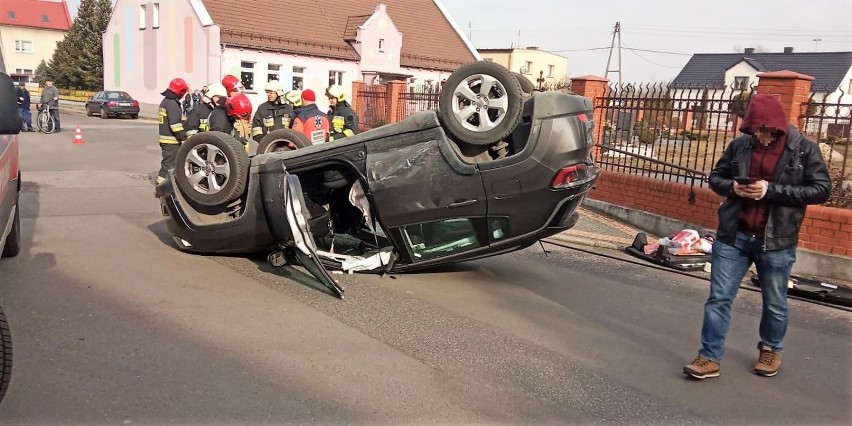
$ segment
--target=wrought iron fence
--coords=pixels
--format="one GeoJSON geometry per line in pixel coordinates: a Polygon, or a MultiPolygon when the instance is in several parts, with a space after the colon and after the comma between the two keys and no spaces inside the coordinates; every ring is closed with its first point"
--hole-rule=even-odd
{"type": "Polygon", "coordinates": [[[388,108],[387,101],[387,86],[383,84],[367,86],[358,92],[358,97],[362,105],[358,105],[359,126],[362,131],[367,130],[387,124],[387,112],[388,108]]]}
{"type": "Polygon", "coordinates": [[[596,123],[600,153],[598,161],[603,168],[617,172],[647,176],[659,179],[699,185],[706,183],[707,176],[729,141],[734,137],[754,87],[736,87],[705,85],[672,86],[660,83],[610,85],[602,96],[595,99],[596,117],[600,122],[596,123]]]}
{"type": "Polygon", "coordinates": [[[438,108],[441,89],[440,85],[422,86],[412,87],[407,91],[400,92],[397,104],[397,118],[403,119],[418,111],[432,110],[438,108]]]}
{"type": "Polygon", "coordinates": [[[802,105],[802,113],[800,117],[801,131],[813,140],[818,142],[832,178],[832,195],[828,205],[837,207],[852,208],[852,161],[849,157],[852,152],[852,137],[852,102],[852,95],[847,94],[841,89],[838,94],[830,94],[828,90],[814,91],[807,102],[802,105]]]}

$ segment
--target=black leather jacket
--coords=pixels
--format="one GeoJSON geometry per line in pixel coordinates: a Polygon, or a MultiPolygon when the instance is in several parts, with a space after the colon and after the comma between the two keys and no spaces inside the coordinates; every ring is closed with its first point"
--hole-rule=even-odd
{"type": "MultiPolygon", "coordinates": [[[[787,136],[787,144],[779,160],[774,176],[762,201],[768,204],[769,214],[764,236],[764,251],[787,249],[797,246],[800,227],[805,215],[806,206],[810,204],[821,204],[827,201],[830,195],[831,181],[821,153],[817,144],[806,138],[794,126],[789,126],[787,136]]],[[[733,246],[739,224],[739,217],[744,201],[733,192],[733,177],[742,173],[748,176],[751,159],[751,145],[757,141],[750,135],[744,135],[735,139],[730,143],[710,174],[709,181],[711,189],[718,194],[727,197],[719,209],[719,226],[716,239],[726,244],[733,246]],[[733,169],[736,163],[742,171],[733,169]]]]}

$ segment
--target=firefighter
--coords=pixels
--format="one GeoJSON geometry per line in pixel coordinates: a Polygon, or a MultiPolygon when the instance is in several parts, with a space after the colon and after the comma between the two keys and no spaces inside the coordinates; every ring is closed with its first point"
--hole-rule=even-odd
{"type": "Polygon", "coordinates": [[[216,131],[232,135],[234,128],[234,120],[227,112],[226,108],[227,96],[220,96],[213,105],[213,109],[209,115],[208,126],[208,131],[216,131]]]}
{"type": "Polygon", "coordinates": [[[289,128],[293,114],[293,107],[284,100],[284,91],[282,83],[277,80],[272,80],[267,83],[265,89],[267,97],[267,102],[262,103],[258,108],[254,116],[252,124],[252,138],[258,142],[267,134],[273,130],[289,128]]]}
{"type": "Polygon", "coordinates": [[[292,125],[292,129],[305,135],[313,145],[321,144],[328,140],[329,132],[329,122],[328,117],[324,112],[320,111],[315,102],[317,97],[312,89],[302,90],[301,97],[302,105],[300,110],[293,120],[292,125]]]}
{"type": "Polygon", "coordinates": [[[228,115],[234,122],[232,136],[244,144],[247,153],[249,153],[252,130],[251,124],[252,114],[252,106],[248,97],[245,94],[240,93],[228,98],[225,104],[225,109],[228,115]]]}
{"type": "Polygon", "coordinates": [[[330,108],[327,114],[330,120],[331,127],[329,141],[339,140],[348,137],[353,136],[358,133],[358,120],[357,115],[346,100],[345,93],[342,86],[336,84],[330,86],[326,91],[326,95],[329,101],[330,108]]]}
{"type": "MultiPolygon", "coordinates": [[[[295,117],[299,112],[302,106],[301,93],[303,92],[300,90],[294,90],[296,89],[286,92],[284,96],[286,100],[291,106],[293,110],[291,117],[295,117]]],[[[291,124],[292,126],[292,119],[291,124]]]]}
{"type": "Polygon", "coordinates": [[[208,86],[203,94],[203,101],[191,110],[184,125],[188,137],[199,132],[204,132],[209,130],[209,122],[210,116],[216,104],[222,99],[226,97],[226,90],[224,86],[219,83],[213,83],[208,86]]]}
{"type": "Polygon", "coordinates": [[[226,89],[228,98],[237,93],[242,92],[243,86],[239,78],[235,76],[229,74],[224,76],[222,80],[222,84],[226,89]]]}
{"type": "Polygon", "coordinates": [[[159,122],[159,143],[162,153],[161,167],[155,182],[159,185],[164,182],[168,176],[168,171],[175,168],[176,162],[176,157],[179,146],[187,137],[181,118],[182,112],[181,100],[189,90],[187,83],[181,78],[175,78],[170,82],[168,88],[161,94],[165,97],[160,104],[158,112],[159,122]]]}

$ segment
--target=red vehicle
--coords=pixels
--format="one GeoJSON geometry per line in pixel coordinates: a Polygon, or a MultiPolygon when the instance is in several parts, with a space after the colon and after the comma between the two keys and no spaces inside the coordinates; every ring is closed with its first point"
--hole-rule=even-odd
{"type": "MultiPolygon", "coordinates": [[[[16,256],[20,251],[20,218],[18,208],[18,204],[20,189],[20,178],[18,148],[18,135],[22,126],[22,121],[15,98],[15,91],[12,80],[6,73],[0,73],[0,248],[0,258],[16,256]]],[[[12,360],[12,349],[11,336],[4,312],[0,307],[0,402],[4,397],[11,378],[12,360]]]]}

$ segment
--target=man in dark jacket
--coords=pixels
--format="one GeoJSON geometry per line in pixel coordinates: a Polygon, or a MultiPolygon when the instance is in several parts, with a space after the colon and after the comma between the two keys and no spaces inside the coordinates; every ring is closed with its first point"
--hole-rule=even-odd
{"type": "Polygon", "coordinates": [[[209,120],[212,114],[214,107],[219,103],[221,99],[225,99],[227,96],[225,87],[219,83],[213,83],[205,88],[203,95],[203,102],[195,106],[190,112],[185,122],[184,126],[188,137],[200,132],[204,132],[209,130],[209,120]]]}
{"type": "Polygon", "coordinates": [[[327,114],[329,118],[331,127],[329,141],[339,140],[344,138],[353,136],[358,133],[358,120],[357,115],[346,100],[345,92],[342,86],[336,84],[330,86],[326,91],[326,95],[329,101],[330,108],[327,114]]]}
{"type": "Polygon", "coordinates": [[[274,130],[289,128],[293,114],[293,108],[284,98],[285,93],[282,83],[277,80],[270,80],[265,87],[265,91],[267,96],[267,102],[262,103],[257,109],[252,120],[252,137],[256,142],[260,142],[265,135],[274,130]]]}
{"type": "Polygon", "coordinates": [[[189,90],[187,83],[182,78],[175,78],[170,83],[168,87],[162,94],[164,98],[159,107],[158,113],[159,121],[159,143],[162,153],[161,167],[156,180],[157,185],[164,183],[168,176],[168,170],[175,168],[177,151],[180,145],[187,137],[182,121],[182,114],[181,99],[189,90]]]}
{"type": "Polygon", "coordinates": [[[19,86],[16,90],[17,103],[23,122],[22,131],[29,132],[33,132],[35,131],[32,124],[31,107],[31,97],[29,91],[28,91],[24,82],[20,82],[19,86]]]}
{"type": "Polygon", "coordinates": [[[817,144],[806,138],[788,123],[782,105],[774,95],[759,95],[752,97],[740,129],[746,135],[733,139],[711,172],[710,187],[717,193],[727,198],[719,209],[719,229],[712,250],[710,295],[705,305],[700,348],[697,358],[684,368],[684,373],[699,379],[718,376],[731,314],[731,306],[741,281],[751,264],[755,264],[762,292],[763,306],[759,329],[758,360],[753,372],[767,378],[778,373],[781,361],[782,343],[788,323],[787,292],[789,276],[795,259],[799,232],[807,205],[825,203],[829,197],[831,184],[827,168],[817,144]]]}

